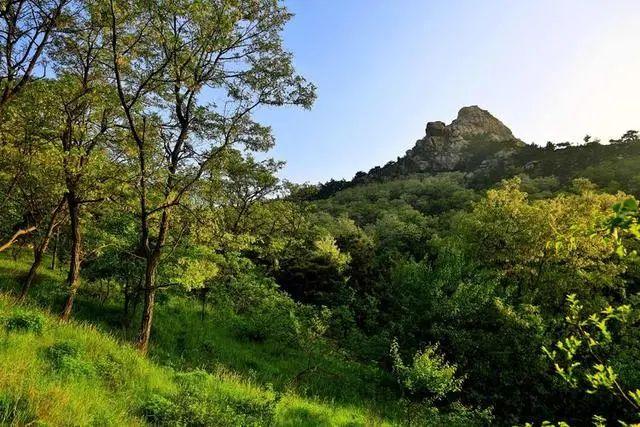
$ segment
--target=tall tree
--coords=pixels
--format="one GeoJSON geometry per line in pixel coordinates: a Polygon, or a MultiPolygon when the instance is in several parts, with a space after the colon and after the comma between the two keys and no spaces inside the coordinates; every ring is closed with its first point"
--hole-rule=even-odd
{"type": "Polygon", "coordinates": [[[115,95],[106,83],[104,69],[101,65],[105,52],[105,41],[103,27],[95,23],[91,15],[87,13],[76,16],[65,33],[56,41],[52,56],[56,60],[57,82],[57,97],[61,112],[61,118],[59,139],[66,192],[65,196],[70,224],[70,238],[71,244],[69,269],[67,281],[68,295],[61,316],[63,320],[67,320],[71,313],[75,297],[80,284],[80,271],[83,253],[82,244],[82,208],[85,204],[103,200],[104,176],[109,164],[109,153],[106,142],[114,139],[112,135],[114,114],[116,110],[115,95]]]}
{"type": "MultiPolygon", "coordinates": [[[[46,66],[48,49],[59,31],[64,25],[67,18],[73,13],[72,0],[2,0],[0,5],[0,117],[6,120],[6,108],[9,102],[15,99],[19,94],[23,92],[28,83],[34,80],[34,74],[39,70],[44,78],[47,73],[46,66]]],[[[38,229],[38,225],[29,225],[17,230],[10,239],[0,246],[0,251],[6,250],[21,236],[30,234],[38,229]]],[[[46,250],[49,238],[48,231],[50,227],[46,227],[42,242],[36,244],[36,248],[42,247],[46,250]]],[[[7,189],[9,195],[17,186],[13,185],[7,189]]],[[[17,183],[17,178],[24,174],[20,171],[13,182],[17,183]]],[[[59,211],[54,209],[53,213],[56,217],[59,211]]],[[[55,220],[49,223],[56,224],[55,220]]]]}
{"type": "Polygon", "coordinates": [[[160,0],[148,2],[110,0],[108,8],[113,74],[126,123],[136,148],[139,171],[138,185],[141,252],[145,260],[145,273],[143,282],[144,306],[138,341],[139,350],[146,352],[149,344],[156,294],[156,275],[170,228],[172,209],[178,206],[205,172],[208,164],[226,148],[234,144],[243,144],[250,149],[266,149],[274,145],[270,129],[255,122],[251,113],[261,105],[281,105],[292,104],[310,108],[315,96],[314,87],[294,72],[291,55],[283,49],[279,31],[292,15],[276,0],[227,0],[212,2],[198,2],[190,0],[160,0]],[[152,161],[158,161],[160,173],[153,176],[149,166],[152,161]],[[161,153],[157,158],[152,159],[152,153],[161,153]]]}

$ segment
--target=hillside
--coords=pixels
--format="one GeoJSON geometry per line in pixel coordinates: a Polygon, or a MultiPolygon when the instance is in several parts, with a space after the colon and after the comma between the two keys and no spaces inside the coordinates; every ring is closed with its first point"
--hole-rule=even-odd
{"type": "MultiPolygon", "coordinates": [[[[221,179],[204,179],[173,219],[183,225],[170,234],[171,244],[158,270],[154,319],[146,356],[132,345],[138,341],[145,299],[139,250],[138,216],[120,203],[87,204],[81,284],[74,295],[73,322],[61,322],[56,315],[69,299],[69,266],[73,264],[71,230],[64,215],[54,224],[56,199],[44,199],[39,221],[54,225],[16,241],[0,258],[1,317],[5,340],[0,352],[1,419],[5,424],[96,425],[361,425],[458,426],[509,425],[556,420],[582,425],[601,413],[609,420],[636,420],[637,410],[627,400],[640,386],[638,322],[637,212],[636,195],[640,178],[638,133],[628,132],[619,142],[539,147],[523,144],[500,121],[478,107],[469,107],[451,124],[429,123],[426,135],[404,158],[341,185],[295,189],[285,197],[271,197],[283,188],[271,163],[259,163],[234,151],[220,161],[221,179]],[[583,331],[600,349],[595,360],[591,353],[573,350],[580,367],[569,378],[562,370],[563,339],[578,340],[566,314],[569,298],[582,303],[573,316],[589,318],[583,331]],[[593,373],[604,360],[614,376],[616,390],[594,381],[593,373]],[[16,301],[30,279],[26,297],[16,301]]],[[[36,194],[51,181],[31,169],[28,176],[6,174],[36,194]]],[[[14,201],[6,209],[9,219],[28,208],[14,201]]],[[[114,193],[125,200],[130,193],[114,193]]]]}
{"type": "Polygon", "coordinates": [[[388,123],[399,123],[404,110],[431,109],[463,94],[489,103],[499,93],[504,108],[527,109],[566,122],[566,133],[592,123],[603,129],[633,125],[634,96],[621,96],[634,80],[627,30],[636,28],[605,17],[612,11],[631,20],[627,9],[592,5],[586,9],[597,21],[575,19],[583,8],[526,8],[506,20],[503,12],[520,2],[482,8],[489,18],[517,25],[489,25],[468,5],[385,2],[345,2],[339,3],[269,0],[10,0],[0,6],[0,416],[0,426],[165,426],[170,427],[371,426],[434,427],[640,425],[640,133],[629,130],[616,140],[529,144],[491,113],[475,105],[462,107],[450,123],[430,121],[418,141],[394,141],[397,159],[347,179],[314,185],[292,183],[280,177],[286,161],[297,162],[302,177],[327,176],[342,155],[370,149],[370,140],[351,141],[352,135],[378,131],[366,121],[383,115],[388,123]],[[529,43],[522,23],[542,17],[567,33],[554,44],[553,30],[529,43]],[[304,117],[292,110],[311,110],[319,93],[338,97],[304,117]],[[310,19],[287,31],[288,22],[305,9],[310,19]],[[521,47],[527,51],[523,62],[502,56],[521,47]],[[590,108],[607,124],[580,121],[590,108]],[[550,104],[543,93],[569,97],[550,104]],[[281,142],[306,154],[272,148],[281,142]],[[554,76],[544,86],[537,69],[554,76]],[[320,92],[306,72],[324,83],[320,92]],[[287,159],[270,158],[271,153],[287,153],[287,159]],[[559,12],[567,21],[545,18],[559,12]],[[586,57],[572,45],[590,48],[586,57]],[[547,59],[536,56],[561,47],[547,59]]]}
{"type": "MultiPolygon", "coordinates": [[[[294,367],[305,362],[302,354],[280,355],[277,366],[268,366],[273,357],[249,343],[225,335],[225,325],[215,326],[215,330],[208,332],[217,345],[224,345],[230,353],[227,360],[223,354],[208,360],[208,371],[195,368],[199,363],[187,356],[188,364],[170,357],[186,357],[177,353],[174,341],[166,343],[166,349],[158,349],[153,359],[166,362],[164,366],[144,358],[132,347],[115,337],[121,334],[104,323],[75,322],[64,324],[41,308],[21,305],[11,297],[0,296],[0,315],[3,338],[0,353],[0,425],[146,425],[284,425],[392,425],[367,408],[364,400],[357,406],[304,398],[281,384],[265,385],[277,380],[273,374],[287,377],[286,370],[303,369],[294,367]],[[250,363],[255,373],[254,379],[242,365],[250,363]],[[167,366],[190,365],[195,366],[187,371],[167,366]]],[[[29,265],[2,259],[0,263],[3,278],[0,283],[6,290],[7,277],[24,270],[29,265]]],[[[93,319],[109,316],[109,307],[91,310],[93,319]]],[[[203,339],[203,332],[192,331],[191,339],[203,339]]],[[[50,285],[61,278],[54,274],[46,279],[50,285]]],[[[192,320],[192,326],[198,327],[199,320],[192,320]]],[[[175,334],[163,339],[180,339],[175,334]]],[[[179,308],[186,316],[188,311],[184,306],[179,308]]],[[[326,369],[334,369],[326,361],[326,369]]]]}
{"type": "Polygon", "coordinates": [[[637,195],[640,188],[640,139],[632,130],[608,145],[587,139],[584,144],[539,147],[523,143],[499,120],[478,107],[465,107],[451,124],[429,122],[424,136],[402,158],[346,182],[332,181],[319,188],[291,186],[277,179],[278,161],[259,161],[236,150],[224,151],[202,178],[185,168],[182,178],[197,181],[163,223],[161,198],[170,198],[152,173],[148,197],[157,206],[142,217],[136,168],[104,151],[96,189],[85,189],[87,197],[110,195],[70,206],[63,179],[65,164],[46,151],[27,160],[10,144],[4,147],[10,159],[0,180],[6,195],[2,228],[7,237],[33,221],[35,230],[10,240],[0,258],[0,313],[5,339],[0,351],[0,421],[12,425],[257,425],[327,426],[340,425],[466,426],[540,424],[546,421],[583,425],[597,416],[619,421],[638,420],[640,379],[638,221],[637,195]],[[152,288],[144,284],[153,267],[152,288]],[[81,220],[71,218],[76,205],[81,220]]]}
{"type": "Polygon", "coordinates": [[[565,185],[575,178],[584,177],[611,191],[623,190],[633,194],[640,194],[640,138],[637,131],[628,131],[621,138],[604,143],[591,137],[577,143],[562,142],[557,144],[550,142],[543,146],[525,143],[513,135],[511,130],[489,112],[476,106],[461,107],[456,119],[448,125],[440,121],[427,123],[424,137],[403,155],[383,166],[377,166],[366,172],[358,172],[351,181],[330,181],[321,185],[318,191],[318,198],[328,197],[338,191],[355,185],[396,179],[418,174],[427,175],[449,172],[462,172],[469,187],[487,188],[506,178],[523,175],[533,178],[558,179],[558,186],[565,185]]]}

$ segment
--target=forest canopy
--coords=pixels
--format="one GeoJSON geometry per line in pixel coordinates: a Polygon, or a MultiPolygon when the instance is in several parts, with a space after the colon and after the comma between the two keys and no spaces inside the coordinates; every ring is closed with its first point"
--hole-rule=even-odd
{"type": "Polygon", "coordinates": [[[579,144],[526,145],[493,116],[477,107],[463,107],[454,123],[430,122],[425,135],[405,157],[344,180],[315,185],[290,183],[278,177],[284,163],[265,154],[277,143],[271,127],[255,118],[260,109],[291,106],[311,109],[317,88],[295,70],[293,55],[283,46],[282,31],[293,15],[277,0],[7,0],[0,5],[0,318],[5,335],[0,351],[0,423],[12,425],[310,425],[605,425],[640,422],[639,258],[640,138],[635,130],[605,144],[588,136],[579,144]],[[13,375],[9,367],[23,353],[13,375]]]}

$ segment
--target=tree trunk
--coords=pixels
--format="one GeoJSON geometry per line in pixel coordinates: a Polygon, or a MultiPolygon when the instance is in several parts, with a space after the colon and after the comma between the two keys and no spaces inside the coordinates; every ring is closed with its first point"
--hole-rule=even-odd
{"type": "Polygon", "coordinates": [[[42,262],[43,256],[46,251],[54,232],[58,225],[57,218],[63,207],[65,199],[63,198],[54,209],[51,214],[48,226],[40,244],[34,247],[34,260],[28,273],[24,280],[19,298],[23,300],[26,296],[31,286],[37,275],[38,270],[42,262]]]}
{"type": "Polygon", "coordinates": [[[143,354],[147,354],[151,331],[154,311],[156,287],[155,286],[155,279],[160,256],[160,250],[155,250],[148,258],[145,271],[144,290],[144,301],[142,317],[139,333],[137,347],[143,354]]]}
{"type": "Polygon", "coordinates": [[[155,294],[157,289],[155,283],[157,270],[161,257],[162,249],[164,246],[169,228],[170,219],[169,209],[165,208],[162,213],[157,240],[152,248],[149,247],[148,232],[148,225],[145,215],[143,223],[142,245],[145,249],[146,264],[144,280],[144,302],[142,319],[140,327],[137,346],[141,353],[146,354],[148,350],[152,324],[155,301],[155,294]]]}
{"type": "Polygon", "coordinates": [[[62,321],[67,321],[71,314],[75,297],[80,283],[81,244],[81,231],[79,222],[80,212],[80,203],[74,194],[68,194],[67,198],[71,230],[71,247],[69,271],[67,281],[69,292],[61,317],[62,321]]]}
{"type": "Polygon", "coordinates": [[[55,270],[56,266],[58,250],[59,239],[60,235],[60,229],[58,228],[57,227],[56,232],[51,260],[50,268],[51,270],[55,270]]]}
{"type": "Polygon", "coordinates": [[[201,306],[201,321],[204,321],[205,317],[206,305],[206,299],[209,289],[210,288],[204,287],[200,290],[201,306]]]}
{"type": "Polygon", "coordinates": [[[38,270],[41,264],[43,255],[43,251],[39,245],[35,251],[34,255],[34,259],[29,271],[23,282],[21,290],[19,297],[20,300],[24,300],[31,286],[37,275],[38,270]]]}
{"type": "Polygon", "coordinates": [[[131,292],[131,285],[128,279],[125,283],[123,290],[123,295],[124,299],[123,304],[123,317],[122,322],[125,329],[128,329],[130,325],[130,316],[131,292]]]}

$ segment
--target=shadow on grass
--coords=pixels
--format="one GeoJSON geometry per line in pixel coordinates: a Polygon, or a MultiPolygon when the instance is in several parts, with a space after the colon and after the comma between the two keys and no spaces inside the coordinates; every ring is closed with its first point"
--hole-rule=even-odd
{"type": "Polygon", "coordinates": [[[283,411],[282,417],[285,421],[281,425],[288,426],[299,426],[322,427],[329,427],[332,425],[330,417],[324,414],[305,407],[295,407],[293,408],[289,408],[285,411],[283,411]]]}
{"type": "MultiPolygon", "coordinates": [[[[171,298],[164,294],[158,297],[150,357],[160,363],[182,369],[200,368],[211,371],[222,365],[265,387],[273,386],[280,390],[293,389],[302,396],[328,399],[345,404],[372,404],[382,410],[392,402],[384,402],[394,395],[392,380],[380,371],[318,352],[313,356],[274,341],[252,342],[240,340],[234,335],[233,322],[222,313],[217,313],[215,308],[209,308],[206,319],[201,321],[199,308],[187,299],[182,297],[171,298]],[[300,372],[307,371],[309,365],[323,366],[311,375],[299,376],[300,372]],[[292,379],[300,380],[293,385],[292,379]]],[[[130,342],[136,338],[138,314],[134,315],[129,327],[125,326],[122,303],[117,299],[101,302],[92,297],[85,284],[79,290],[74,306],[73,316],[76,320],[89,323],[121,340],[130,342]]],[[[65,271],[47,269],[46,260],[33,285],[28,298],[29,302],[56,314],[61,311],[66,299],[65,271]]],[[[26,255],[17,261],[5,256],[0,256],[0,291],[15,294],[19,291],[21,278],[25,276],[30,266],[30,260],[26,255]]],[[[299,419],[303,425],[324,425],[324,414],[302,408],[292,408],[292,419],[299,419]]]]}

